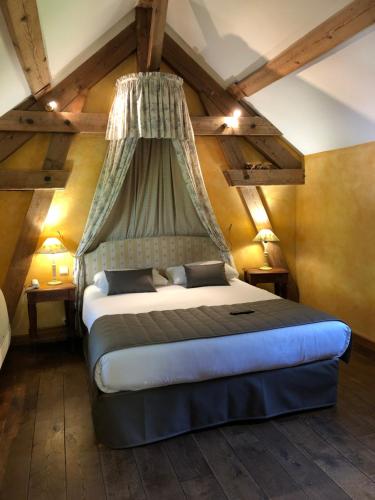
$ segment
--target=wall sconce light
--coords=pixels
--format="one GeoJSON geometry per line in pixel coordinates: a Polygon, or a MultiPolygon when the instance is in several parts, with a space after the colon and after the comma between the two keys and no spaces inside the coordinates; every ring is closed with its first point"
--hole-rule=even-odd
{"type": "Polygon", "coordinates": [[[57,102],[53,100],[51,101],[49,101],[45,106],[46,111],[51,111],[49,112],[56,111],[58,107],[58,106],[57,102]]]}
{"type": "Polygon", "coordinates": [[[240,109],[236,109],[231,116],[226,117],[225,122],[225,126],[229,127],[234,128],[238,127],[239,124],[238,119],[241,115],[241,111],[240,109]]]}

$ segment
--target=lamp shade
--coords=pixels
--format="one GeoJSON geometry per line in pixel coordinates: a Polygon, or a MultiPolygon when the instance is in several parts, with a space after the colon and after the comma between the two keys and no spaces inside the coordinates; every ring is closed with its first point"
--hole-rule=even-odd
{"type": "Polygon", "coordinates": [[[272,230],[268,229],[261,229],[257,234],[253,240],[253,241],[258,242],[272,242],[280,241],[278,237],[274,234],[272,230]]]}
{"type": "Polygon", "coordinates": [[[38,250],[36,253],[41,254],[56,254],[65,253],[68,251],[61,241],[58,238],[52,237],[46,239],[42,245],[38,250]]]}

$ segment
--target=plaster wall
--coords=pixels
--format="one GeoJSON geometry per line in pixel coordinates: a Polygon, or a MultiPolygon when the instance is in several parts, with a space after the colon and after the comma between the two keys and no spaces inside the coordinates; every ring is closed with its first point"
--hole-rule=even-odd
{"type": "Polygon", "coordinates": [[[375,142],[352,147],[320,153],[305,157],[307,183],[303,186],[298,186],[296,210],[297,218],[297,254],[296,265],[300,296],[302,302],[334,314],[346,321],[356,333],[375,342],[375,198],[374,194],[375,178],[375,142]]]}

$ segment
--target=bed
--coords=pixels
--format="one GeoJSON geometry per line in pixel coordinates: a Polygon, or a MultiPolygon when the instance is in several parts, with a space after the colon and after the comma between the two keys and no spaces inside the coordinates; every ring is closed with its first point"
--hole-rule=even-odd
{"type": "MultiPolygon", "coordinates": [[[[342,322],[331,318],[314,323],[210,338],[202,338],[138,346],[106,352],[89,365],[93,415],[96,432],[99,440],[114,449],[145,444],[193,430],[212,426],[231,421],[266,418],[285,413],[327,406],[335,404],[339,361],[347,352],[350,345],[350,328],[342,322]]],[[[82,317],[87,330],[88,359],[90,360],[90,333],[99,318],[124,314],[141,315],[174,310],[195,310],[201,306],[218,307],[237,307],[241,304],[281,303],[282,299],[264,290],[252,286],[237,279],[231,279],[230,285],[187,289],[183,286],[169,284],[157,288],[157,293],[145,293],[107,296],[91,283],[84,293],[82,317]]],[[[152,266],[162,269],[172,265],[218,258],[217,250],[206,237],[164,237],[104,243],[85,258],[86,281],[90,284],[97,270],[152,266]]]]}

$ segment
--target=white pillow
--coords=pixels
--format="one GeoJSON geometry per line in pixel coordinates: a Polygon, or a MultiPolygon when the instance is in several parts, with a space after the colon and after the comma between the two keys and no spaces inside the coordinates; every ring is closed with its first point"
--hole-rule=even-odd
{"type": "MultiPolygon", "coordinates": [[[[184,268],[182,264],[181,266],[173,266],[166,269],[166,273],[169,279],[173,284],[185,286],[186,284],[186,276],[184,268]]],[[[225,264],[225,274],[228,281],[232,280],[239,277],[239,274],[235,268],[226,263],[225,264]]],[[[220,261],[198,261],[200,262],[189,263],[189,265],[207,265],[211,264],[220,263],[220,261]]]]}
{"type": "MultiPolygon", "coordinates": [[[[94,275],[94,280],[93,278],[94,285],[98,287],[105,295],[108,295],[108,282],[105,275],[105,271],[100,271],[94,275]]],[[[159,273],[157,269],[153,269],[152,272],[153,280],[153,284],[155,287],[168,285],[169,281],[159,273]]],[[[114,269],[117,270],[134,270],[132,269],[114,269]]]]}

